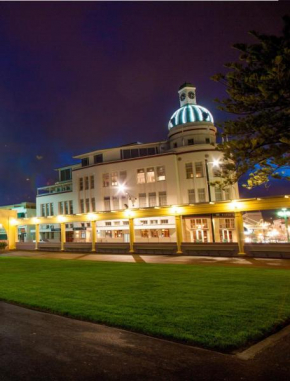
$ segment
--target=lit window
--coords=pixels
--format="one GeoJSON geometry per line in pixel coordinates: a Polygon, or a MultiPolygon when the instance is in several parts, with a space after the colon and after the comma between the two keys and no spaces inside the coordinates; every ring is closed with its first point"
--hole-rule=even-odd
{"type": "Polygon", "coordinates": [[[203,163],[201,162],[197,162],[196,161],[195,166],[196,177],[199,178],[204,176],[203,171],[203,163]]]}
{"type": "Polygon", "coordinates": [[[109,177],[109,173],[105,173],[104,175],[103,173],[103,187],[108,187],[110,186],[109,177]]]}
{"type": "Polygon", "coordinates": [[[117,172],[113,172],[111,175],[111,185],[114,186],[118,186],[118,174],[117,172]]]}
{"type": "Polygon", "coordinates": [[[137,184],[144,184],[145,182],[145,174],[144,169],[138,169],[137,172],[137,184]]]}
{"type": "Polygon", "coordinates": [[[158,181],[162,181],[166,180],[165,171],[165,166],[161,166],[157,167],[157,179],[158,181]]]}
{"type": "Polygon", "coordinates": [[[193,178],[193,167],[192,163],[187,163],[185,164],[186,174],[186,178],[189,179],[193,178]]]}
{"type": "Polygon", "coordinates": [[[147,168],[146,179],[147,177],[147,183],[151,183],[155,182],[155,172],[153,167],[149,168],[147,168]]]}

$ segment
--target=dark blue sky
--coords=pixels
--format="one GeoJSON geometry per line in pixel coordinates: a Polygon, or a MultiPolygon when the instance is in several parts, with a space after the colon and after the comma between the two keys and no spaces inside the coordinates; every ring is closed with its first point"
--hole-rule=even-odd
{"type": "MultiPolygon", "coordinates": [[[[194,83],[197,87],[198,103],[210,109],[217,123],[228,116],[216,110],[213,98],[225,96],[221,85],[210,80],[210,76],[222,70],[225,62],[237,59],[237,52],[231,48],[232,43],[252,41],[246,32],[255,29],[261,32],[279,34],[282,27],[281,17],[290,11],[288,3],[250,2],[172,2],[150,3],[41,2],[19,3],[0,3],[0,148],[1,167],[0,205],[25,201],[35,201],[35,188],[50,183],[55,179],[54,168],[72,163],[71,156],[95,149],[115,146],[138,140],[146,142],[166,139],[168,119],[178,107],[177,91],[180,84],[186,81],[194,83]]],[[[289,185],[279,181],[275,187],[257,190],[251,194],[269,195],[289,192],[289,185]]],[[[251,196],[243,191],[242,196],[251,196]]]]}

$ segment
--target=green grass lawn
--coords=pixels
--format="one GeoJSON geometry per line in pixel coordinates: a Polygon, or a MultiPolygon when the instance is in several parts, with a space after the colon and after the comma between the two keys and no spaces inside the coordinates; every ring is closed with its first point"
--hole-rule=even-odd
{"type": "Polygon", "coordinates": [[[83,261],[0,257],[0,299],[55,312],[64,315],[124,328],[156,336],[185,342],[209,348],[229,351],[261,338],[284,324],[290,317],[290,270],[250,268],[149,264],[114,263],[83,261]]]}

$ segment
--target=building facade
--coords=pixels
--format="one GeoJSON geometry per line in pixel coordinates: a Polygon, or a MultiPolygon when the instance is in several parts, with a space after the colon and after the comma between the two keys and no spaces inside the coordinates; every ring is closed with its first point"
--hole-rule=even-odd
{"type": "MultiPolygon", "coordinates": [[[[43,217],[78,214],[139,208],[157,208],[167,205],[189,205],[219,201],[239,199],[238,185],[222,190],[209,184],[218,179],[222,170],[223,154],[215,150],[217,130],[211,112],[196,103],[196,88],[192,85],[186,82],[178,90],[180,106],[169,119],[167,140],[144,144],[137,142],[114,148],[94,151],[75,156],[79,163],[58,169],[59,181],[53,185],[39,188],[37,194],[37,216],[43,217]]],[[[202,215],[183,218],[182,224],[184,240],[188,242],[236,242],[234,215],[227,215],[202,215]]],[[[135,242],[176,242],[176,234],[174,217],[135,219],[135,242]]],[[[97,239],[101,242],[129,242],[129,220],[117,220],[115,221],[97,221],[97,239]]],[[[92,233],[90,223],[66,224],[66,242],[90,242],[92,233]]],[[[41,240],[55,241],[60,239],[60,229],[57,224],[41,226],[41,240]]]]}

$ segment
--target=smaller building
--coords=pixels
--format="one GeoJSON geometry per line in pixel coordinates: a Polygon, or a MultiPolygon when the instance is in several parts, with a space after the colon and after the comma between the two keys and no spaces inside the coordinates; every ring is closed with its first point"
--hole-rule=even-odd
{"type": "MultiPolygon", "coordinates": [[[[22,202],[22,203],[10,205],[0,206],[0,209],[13,210],[17,211],[17,218],[28,218],[35,217],[36,215],[36,204],[34,203],[26,202],[22,202]]],[[[35,238],[35,231],[34,226],[24,225],[20,226],[18,226],[18,240],[21,242],[33,241],[35,238]]],[[[7,235],[4,229],[0,227],[0,241],[3,240],[7,240],[7,235]]]]}

